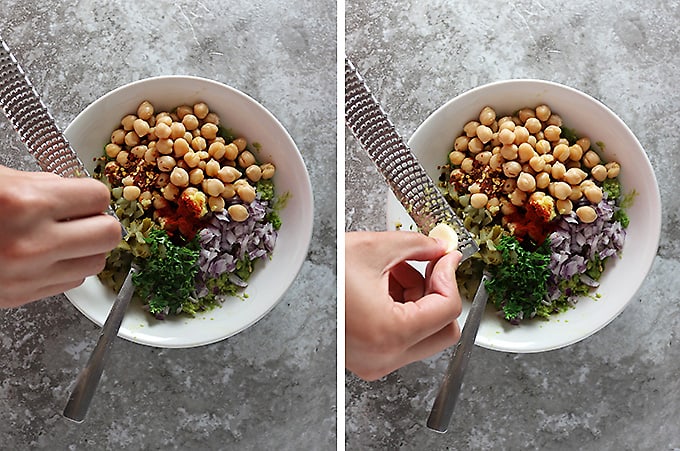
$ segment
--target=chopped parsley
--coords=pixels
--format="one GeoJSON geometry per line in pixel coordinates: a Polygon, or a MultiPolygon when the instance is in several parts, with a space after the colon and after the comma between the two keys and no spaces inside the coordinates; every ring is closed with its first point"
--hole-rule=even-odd
{"type": "Polygon", "coordinates": [[[503,236],[496,248],[501,252],[502,258],[500,265],[491,267],[492,279],[486,282],[485,286],[489,294],[489,298],[498,309],[502,310],[505,319],[514,323],[535,316],[547,292],[547,282],[550,272],[548,267],[550,259],[550,245],[548,239],[534,251],[525,250],[515,236],[503,236]]]}

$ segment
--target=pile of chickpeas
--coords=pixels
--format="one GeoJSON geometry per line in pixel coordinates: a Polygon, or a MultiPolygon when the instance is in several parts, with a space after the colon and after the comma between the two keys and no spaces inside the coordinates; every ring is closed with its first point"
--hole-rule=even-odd
{"type": "Polygon", "coordinates": [[[470,195],[470,203],[475,208],[500,209],[504,216],[511,215],[528,202],[538,202],[542,205],[554,205],[553,214],[565,215],[571,213],[578,202],[575,212],[581,222],[590,223],[597,219],[596,210],[592,207],[601,201],[603,196],[601,184],[605,179],[618,177],[621,168],[617,162],[604,163],[596,152],[592,150],[589,138],[583,136],[572,145],[562,134],[562,119],[546,105],[540,105],[535,108],[522,108],[516,115],[498,118],[493,108],[487,106],[482,109],[477,120],[469,121],[464,127],[462,134],[455,139],[453,149],[448,156],[452,166],[451,180],[463,181],[468,180],[464,185],[470,195]],[[472,179],[470,175],[484,173],[484,182],[472,179]]]}
{"type": "Polygon", "coordinates": [[[112,132],[110,142],[104,148],[109,160],[104,169],[109,181],[119,181],[123,189],[122,196],[129,201],[138,201],[145,210],[152,207],[157,211],[167,207],[181,196],[189,196],[193,199],[206,197],[206,211],[220,212],[225,210],[226,201],[237,198],[241,201],[227,207],[227,214],[235,221],[245,221],[249,215],[245,204],[250,204],[256,197],[255,184],[261,179],[269,179],[274,176],[275,168],[271,163],[258,164],[254,155],[247,148],[246,139],[238,137],[228,144],[219,134],[219,118],[203,101],[192,105],[181,105],[171,112],[164,111],[156,113],[152,104],[146,100],[138,106],[136,113],[123,117],[118,128],[112,132]]]}

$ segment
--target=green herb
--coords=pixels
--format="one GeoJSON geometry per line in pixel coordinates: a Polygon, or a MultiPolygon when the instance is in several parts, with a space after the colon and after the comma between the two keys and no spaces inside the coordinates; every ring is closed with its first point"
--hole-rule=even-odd
{"type": "Polygon", "coordinates": [[[275,189],[274,184],[271,179],[260,179],[256,185],[256,190],[260,195],[260,200],[272,200],[275,195],[275,189]]]}
{"type": "Polygon", "coordinates": [[[618,199],[621,195],[621,185],[617,177],[611,179],[607,179],[603,181],[602,188],[607,195],[608,199],[618,199]]]}
{"type": "Polygon", "coordinates": [[[578,140],[578,137],[574,129],[562,126],[561,128],[561,132],[560,137],[563,138],[567,139],[570,145],[574,145],[578,140]]]}
{"type": "Polygon", "coordinates": [[[157,229],[151,231],[146,241],[150,248],[151,256],[147,259],[142,260],[140,270],[133,276],[133,282],[137,288],[137,292],[149,306],[149,311],[153,314],[186,312],[192,314],[196,312],[190,299],[194,289],[195,277],[198,270],[197,262],[199,254],[198,246],[195,241],[182,245],[173,243],[165,230],[157,229]]]}
{"type": "Polygon", "coordinates": [[[234,141],[237,137],[233,131],[232,129],[227,128],[220,125],[218,125],[218,136],[222,137],[224,139],[226,143],[230,143],[234,141]]]}
{"type": "Polygon", "coordinates": [[[502,256],[501,264],[492,268],[493,278],[486,283],[486,288],[489,294],[489,298],[497,308],[502,310],[505,319],[512,322],[518,322],[523,319],[533,317],[536,313],[547,292],[547,282],[550,272],[548,266],[550,259],[550,247],[548,239],[534,251],[527,251],[514,236],[503,236],[497,246],[502,256]]]}
{"type": "MultiPolygon", "coordinates": [[[[218,302],[215,294],[243,297],[247,296],[241,293],[242,288],[230,281],[229,278],[230,273],[222,273],[219,277],[206,280],[206,285],[210,294],[200,300],[211,306],[217,305],[218,302]]],[[[244,259],[237,262],[234,274],[246,282],[251,275],[254,269],[253,263],[246,255],[244,259]]]]}

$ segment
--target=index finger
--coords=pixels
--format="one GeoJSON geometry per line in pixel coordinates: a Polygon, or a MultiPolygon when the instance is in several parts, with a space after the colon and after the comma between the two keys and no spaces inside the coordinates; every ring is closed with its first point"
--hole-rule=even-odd
{"type": "Polygon", "coordinates": [[[42,184],[45,195],[49,197],[49,212],[51,217],[57,220],[61,220],[81,218],[91,216],[102,213],[108,208],[110,200],[110,194],[108,189],[103,183],[91,178],[57,178],[59,179],[45,180],[42,184]]]}

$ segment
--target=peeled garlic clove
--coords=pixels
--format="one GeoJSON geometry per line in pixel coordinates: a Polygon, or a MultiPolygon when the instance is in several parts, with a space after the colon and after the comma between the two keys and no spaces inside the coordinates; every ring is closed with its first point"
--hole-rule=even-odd
{"type": "Polygon", "coordinates": [[[442,240],[447,243],[447,253],[457,250],[458,246],[458,236],[455,230],[447,224],[441,223],[436,226],[429,232],[428,236],[432,238],[437,238],[442,240]]]}

